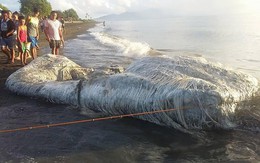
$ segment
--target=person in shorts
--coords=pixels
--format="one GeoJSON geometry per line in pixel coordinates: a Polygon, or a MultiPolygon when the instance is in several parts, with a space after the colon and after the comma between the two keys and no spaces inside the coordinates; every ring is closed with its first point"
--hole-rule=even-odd
{"type": "Polygon", "coordinates": [[[52,11],[50,15],[50,19],[45,22],[45,27],[44,31],[46,38],[46,39],[49,43],[51,49],[51,53],[55,55],[57,55],[59,54],[59,50],[62,42],[62,44],[64,43],[62,31],[62,25],[58,19],[57,21],[57,13],[56,11],[52,11]]]}
{"type": "Polygon", "coordinates": [[[14,59],[15,57],[13,47],[14,49],[14,41],[13,34],[15,31],[15,26],[14,22],[10,19],[9,20],[9,16],[8,11],[3,11],[2,14],[2,20],[0,22],[0,31],[2,39],[1,40],[1,48],[4,54],[6,54],[7,58],[7,62],[5,63],[9,63],[11,61],[12,65],[14,63],[14,59]],[[10,51],[8,49],[9,47],[10,51]]]}
{"type": "Polygon", "coordinates": [[[13,50],[14,48],[14,52],[15,54],[17,50],[18,53],[18,55],[19,56],[15,57],[15,59],[20,60],[20,56],[19,51],[17,45],[17,29],[19,25],[19,19],[18,21],[19,13],[16,11],[12,13],[12,19],[15,25],[15,31],[13,35],[14,37],[13,36],[14,40],[14,46],[13,50]]]}
{"type": "Polygon", "coordinates": [[[27,64],[26,59],[27,61],[27,56],[30,51],[30,47],[28,47],[28,43],[31,44],[29,43],[31,42],[27,42],[27,26],[25,24],[25,17],[23,16],[19,16],[19,25],[17,29],[17,38],[19,53],[21,53],[20,56],[21,65],[25,65],[27,64]]]}
{"type": "Polygon", "coordinates": [[[28,37],[28,41],[31,42],[31,51],[32,57],[34,60],[37,56],[37,52],[39,36],[39,21],[38,17],[39,15],[39,11],[36,7],[35,9],[34,7],[33,14],[32,16],[28,16],[26,25],[27,23],[28,37]]]}
{"type": "Polygon", "coordinates": [[[62,32],[65,33],[65,21],[63,17],[60,17],[59,21],[61,22],[62,26],[62,32]]]}

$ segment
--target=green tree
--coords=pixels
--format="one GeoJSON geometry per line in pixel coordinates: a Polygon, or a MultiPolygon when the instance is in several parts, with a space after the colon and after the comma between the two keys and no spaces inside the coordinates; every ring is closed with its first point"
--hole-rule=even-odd
{"type": "Polygon", "coordinates": [[[8,8],[1,4],[0,3],[0,8],[3,10],[8,10],[8,8]]]}
{"type": "Polygon", "coordinates": [[[78,20],[79,18],[77,12],[73,9],[72,8],[64,11],[63,12],[63,16],[64,16],[66,20],[78,20]]]}
{"type": "Polygon", "coordinates": [[[40,12],[40,15],[45,16],[49,15],[52,10],[51,4],[46,0],[21,0],[19,1],[21,5],[20,12],[21,13],[25,15],[29,15],[33,13],[33,9],[36,8],[38,8],[40,12]]]}

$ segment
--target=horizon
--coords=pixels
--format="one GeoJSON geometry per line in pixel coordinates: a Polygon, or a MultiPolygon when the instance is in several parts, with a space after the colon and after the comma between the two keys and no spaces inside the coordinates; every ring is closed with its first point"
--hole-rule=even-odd
{"type": "MultiPolygon", "coordinates": [[[[244,14],[260,14],[260,1],[256,0],[246,0],[248,1],[240,0],[230,0],[227,2],[223,0],[213,0],[209,1],[205,0],[197,0],[196,2],[193,0],[188,0],[176,1],[172,2],[171,0],[145,0],[147,1],[141,0],[138,1],[134,0],[125,0],[121,1],[117,0],[97,0],[94,2],[87,2],[83,0],[77,0],[73,1],[67,0],[48,0],[51,4],[53,10],[59,10],[63,11],[72,8],[75,10],[80,18],[86,18],[86,13],[92,18],[97,18],[108,15],[114,14],[118,15],[124,13],[131,12],[140,13],[143,11],[151,10],[156,10],[156,14],[164,15],[169,16],[192,16],[215,15],[221,15],[244,14]]],[[[12,11],[20,11],[20,3],[15,4],[12,1],[0,0],[0,3],[12,11]]]]}

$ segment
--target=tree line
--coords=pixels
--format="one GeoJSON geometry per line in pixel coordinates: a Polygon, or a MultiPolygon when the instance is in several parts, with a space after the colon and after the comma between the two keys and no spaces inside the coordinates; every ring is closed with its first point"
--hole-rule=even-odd
{"type": "MultiPolygon", "coordinates": [[[[52,10],[52,7],[50,3],[46,0],[19,0],[18,2],[21,4],[20,11],[21,14],[25,15],[29,15],[33,13],[33,9],[36,8],[38,8],[41,16],[48,16],[52,10]]],[[[65,20],[72,21],[79,20],[79,18],[77,13],[73,8],[62,11],[58,10],[57,12],[59,17],[63,17],[65,20]]],[[[3,10],[7,10],[9,9],[1,4],[0,3],[0,8],[2,8],[3,10]]]]}

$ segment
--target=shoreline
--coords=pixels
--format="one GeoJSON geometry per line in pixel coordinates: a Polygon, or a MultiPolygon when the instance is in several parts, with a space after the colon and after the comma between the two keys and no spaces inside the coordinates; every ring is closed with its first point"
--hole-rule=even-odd
{"type": "MultiPolygon", "coordinates": [[[[4,64],[4,63],[6,59],[6,55],[1,52],[0,53],[0,93],[1,91],[0,98],[0,108],[3,106],[13,105],[20,102],[20,101],[25,98],[23,96],[19,96],[11,92],[5,88],[5,82],[8,77],[14,72],[22,67],[24,67],[20,64],[20,60],[15,60],[15,64],[4,64]]],[[[78,35],[83,34],[89,29],[94,27],[98,23],[94,21],[90,21],[92,22],[81,22],[67,23],[65,27],[64,38],[65,41],[72,39],[77,38],[78,35]]],[[[45,39],[45,34],[41,31],[40,30],[40,35],[39,44],[40,48],[38,51],[38,56],[44,55],[43,50],[44,49],[48,48],[50,52],[50,49],[48,43],[45,39]]],[[[28,61],[28,64],[32,59],[30,58],[26,60],[28,61]]]]}

